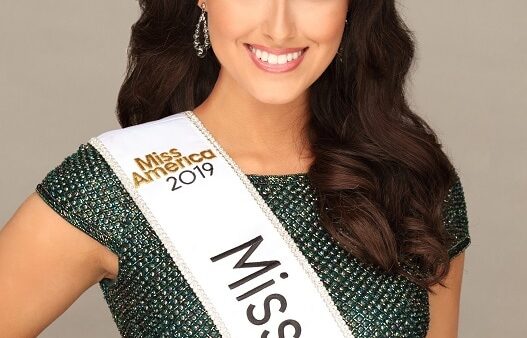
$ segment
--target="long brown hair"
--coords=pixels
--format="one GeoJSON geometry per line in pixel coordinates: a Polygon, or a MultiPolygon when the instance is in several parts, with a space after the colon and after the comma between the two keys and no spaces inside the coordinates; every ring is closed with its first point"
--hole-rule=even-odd
{"type": "MultiPolygon", "coordinates": [[[[309,89],[310,116],[308,133],[315,159],[307,174],[317,191],[322,224],[339,244],[360,260],[373,264],[387,273],[403,274],[416,283],[427,288],[443,279],[449,271],[448,236],[442,220],[442,206],[450,187],[456,179],[456,172],[433,131],[424,120],[411,111],[405,97],[404,84],[415,53],[413,34],[399,16],[393,0],[355,0],[349,2],[348,21],[342,40],[342,62],[335,59],[309,89]]],[[[139,1],[142,14],[132,27],[127,74],[118,96],[117,110],[120,126],[125,127],[155,120],[181,111],[192,110],[208,97],[218,76],[220,65],[211,48],[204,59],[197,58],[193,45],[193,33],[201,11],[193,0],[139,1]]]]}

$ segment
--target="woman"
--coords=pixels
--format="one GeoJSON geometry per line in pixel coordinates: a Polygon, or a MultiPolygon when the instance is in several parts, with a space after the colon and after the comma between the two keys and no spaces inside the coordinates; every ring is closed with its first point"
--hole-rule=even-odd
{"type": "Polygon", "coordinates": [[[329,337],[456,337],[464,252],[470,241],[465,201],[460,180],[432,129],[408,107],[404,94],[404,83],[415,51],[411,34],[399,17],[393,0],[361,1],[336,0],[254,1],[210,0],[153,2],[142,0],[142,15],[132,29],[128,73],[118,97],[118,115],[122,130],[110,131],[82,145],[47,175],[0,232],[0,326],[5,337],[36,336],[92,285],[99,282],[120,333],[126,337],[164,336],[187,337],[253,336],[308,337],[320,336],[319,330],[329,337]],[[224,259],[244,270],[237,282],[220,288],[216,282],[230,280],[218,268],[207,277],[201,265],[192,260],[217,243],[234,247],[211,258],[207,264],[219,264],[224,259]],[[264,264],[266,274],[278,265],[306,273],[283,273],[241,295],[234,302],[222,301],[220,295],[255,277],[255,262],[264,264]],[[277,241],[269,252],[284,252],[280,259],[263,262],[249,256],[264,250],[271,234],[240,244],[232,237],[252,226],[261,215],[261,230],[280,235],[286,244],[277,241]],[[193,146],[197,143],[211,148],[185,157],[175,148],[163,153],[142,153],[134,147],[168,141],[193,146]],[[166,186],[172,176],[174,182],[172,198],[180,199],[163,204],[160,190],[148,189],[161,181],[166,186]],[[199,170],[207,184],[182,179],[192,168],[181,161],[183,157],[199,170]],[[136,156],[134,162],[144,171],[125,173],[125,156],[136,156]],[[292,297],[304,297],[305,305],[288,300],[275,290],[284,290],[292,297]],[[188,186],[206,190],[192,197],[188,186]],[[210,215],[219,204],[229,212],[210,215]],[[147,170],[152,163],[166,165],[161,169],[147,170]],[[162,177],[172,169],[179,175],[162,177]]]}

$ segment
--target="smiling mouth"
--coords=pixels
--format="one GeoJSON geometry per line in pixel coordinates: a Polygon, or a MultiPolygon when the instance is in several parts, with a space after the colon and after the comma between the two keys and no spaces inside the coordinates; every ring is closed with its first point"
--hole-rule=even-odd
{"type": "Polygon", "coordinates": [[[301,48],[276,49],[272,49],[257,45],[245,44],[245,46],[249,51],[253,55],[260,61],[271,66],[274,65],[284,65],[290,63],[296,63],[299,58],[305,53],[308,48],[309,47],[301,48]]]}

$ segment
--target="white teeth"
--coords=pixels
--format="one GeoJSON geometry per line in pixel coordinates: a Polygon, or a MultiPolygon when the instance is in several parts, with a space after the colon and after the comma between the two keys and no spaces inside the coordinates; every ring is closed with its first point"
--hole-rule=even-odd
{"type": "Polygon", "coordinates": [[[298,51],[293,53],[280,54],[278,55],[270,53],[269,52],[260,50],[250,45],[250,50],[261,60],[270,64],[284,64],[293,60],[297,59],[302,53],[302,51],[298,51]]]}
{"type": "Polygon", "coordinates": [[[267,63],[268,59],[268,55],[269,56],[267,52],[266,51],[262,51],[261,60],[266,61],[267,63]]]}
{"type": "Polygon", "coordinates": [[[287,55],[279,55],[278,58],[278,64],[285,64],[287,61],[287,55]]]}

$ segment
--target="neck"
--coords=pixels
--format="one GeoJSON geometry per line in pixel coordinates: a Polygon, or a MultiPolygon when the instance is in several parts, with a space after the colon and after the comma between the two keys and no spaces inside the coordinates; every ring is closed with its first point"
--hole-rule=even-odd
{"type": "Polygon", "coordinates": [[[225,79],[220,70],[220,75],[213,90],[209,96],[202,104],[195,108],[194,112],[214,137],[239,165],[248,168],[243,172],[303,172],[307,171],[311,156],[305,127],[309,117],[307,99],[307,92],[293,101],[285,104],[271,104],[258,101],[246,91],[240,88],[234,81],[225,79]]]}

